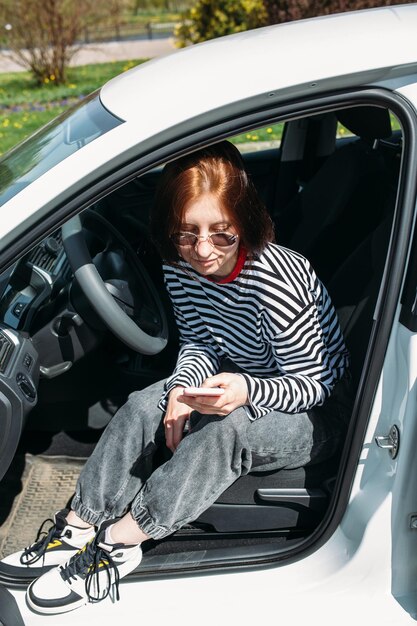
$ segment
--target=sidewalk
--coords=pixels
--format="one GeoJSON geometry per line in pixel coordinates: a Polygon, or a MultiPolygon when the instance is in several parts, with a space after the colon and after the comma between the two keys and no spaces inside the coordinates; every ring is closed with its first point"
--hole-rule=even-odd
{"type": "MultiPolygon", "coordinates": [[[[175,50],[173,38],[162,38],[160,39],[144,40],[126,41],[85,44],[82,48],[75,53],[70,65],[75,66],[93,63],[97,63],[144,58],[150,58],[167,55],[175,50]]],[[[15,63],[5,50],[0,53],[0,72],[4,72],[23,71],[25,68],[15,63]]]]}

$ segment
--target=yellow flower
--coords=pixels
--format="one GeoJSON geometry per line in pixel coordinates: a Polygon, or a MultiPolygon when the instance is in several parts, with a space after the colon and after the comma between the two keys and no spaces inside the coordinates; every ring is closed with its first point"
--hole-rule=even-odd
{"type": "Polygon", "coordinates": [[[125,71],[135,66],[135,62],[131,60],[127,62],[123,68],[123,71],[125,71]]]}
{"type": "Polygon", "coordinates": [[[76,84],[72,83],[71,83],[67,86],[71,89],[75,89],[76,88],[76,84]]]}
{"type": "Polygon", "coordinates": [[[3,120],[2,125],[4,127],[8,127],[10,123],[10,120],[6,118],[6,119],[3,120]]]}
{"type": "Polygon", "coordinates": [[[273,132],[273,129],[270,127],[266,129],[269,134],[273,132]]]}
{"type": "Polygon", "coordinates": [[[50,82],[50,81],[48,77],[45,77],[43,80],[44,83],[47,84],[50,82]]]}
{"type": "Polygon", "coordinates": [[[14,121],[13,126],[18,129],[22,128],[22,124],[18,123],[19,122],[15,122],[14,121]]]}
{"type": "Polygon", "coordinates": [[[54,74],[50,74],[49,78],[51,81],[55,81],[56,78],[54,74]]]}
{"type": "Polygon", "coordinates": [[[251,139],[251,135],[249,134],[248,134],[245,136],[247,137],[245,138],[250,140],[251,139]]]}
{"type": "Polygon", "coordinates": [[[253,141],[257,141],[259,138],[259,136],[257,135],[252,135],[252,139],[253,141]]]}

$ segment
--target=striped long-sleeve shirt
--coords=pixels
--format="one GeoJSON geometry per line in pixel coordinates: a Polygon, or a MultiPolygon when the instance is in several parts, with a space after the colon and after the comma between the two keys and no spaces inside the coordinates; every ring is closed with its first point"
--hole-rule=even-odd
{"type": "Polygon", "coordinates": [[[348,355],[335,311],[324,285],[320,282],[308,261],[298,253],[274,244],[269,244],[258,258],[246,262],[242,272],[233,280],[220,285],[201,276],[183,261],[179,267],[164,265],[165,283],[172,302],[180,336],[181,345],[175,370],[166,383],[159,407],[166,409],[168,392],[176,386],[200,386],[206,378],[218,373],[222,360],[226,358],[238,366],[247,383],[249,403],[247,409],[251,419],[256,419],[273,410],[296,413],[323,403],[348,366],[348,355]]]}

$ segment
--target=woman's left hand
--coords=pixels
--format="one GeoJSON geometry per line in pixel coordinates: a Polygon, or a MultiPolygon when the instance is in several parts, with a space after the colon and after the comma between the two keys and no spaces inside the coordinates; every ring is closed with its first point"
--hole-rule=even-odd
{"type": "Polygon", "coordinates": [[[208,414],[227,415],[237,408],[248,403],[248,391],[247,384],[243,376],[230,373],[221,373],[208,378],[202,384],[201,388],[211,388],[220,387],[225,391],[219,396],[189,396],[181,395],[176,400],[185,404],[202,414],[208,414]]]}

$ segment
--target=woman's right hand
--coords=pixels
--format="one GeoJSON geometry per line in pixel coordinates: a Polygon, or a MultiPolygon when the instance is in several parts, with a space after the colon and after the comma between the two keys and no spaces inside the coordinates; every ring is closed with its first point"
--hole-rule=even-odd
{"type": "Polygon", "coordinates": [[[183,387],[176,387],[170,391],[168,403],[164,421],[166,444],[169,449],[174,453],[182,439],[185,422],[189,419],[192,409],[184,404],[177,401],[177,397],[182,396],[183,391],[183,387]]]}

